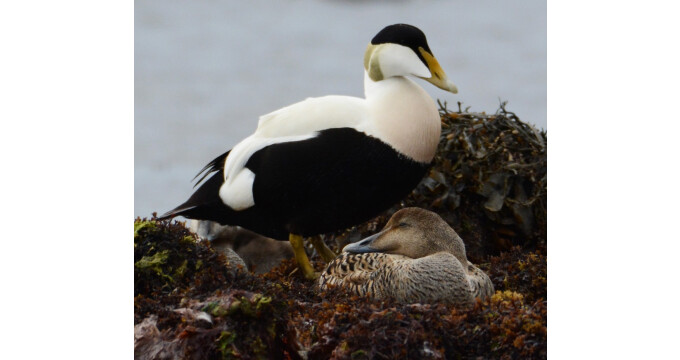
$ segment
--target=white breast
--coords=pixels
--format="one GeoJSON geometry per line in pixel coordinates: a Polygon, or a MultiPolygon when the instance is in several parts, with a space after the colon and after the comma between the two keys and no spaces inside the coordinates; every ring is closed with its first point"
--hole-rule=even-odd
{"type": "Polygon", "coordinates": [[[367,125],[366,132],[381,139],[403,154],[414,160],[424,163],[429,163],[435,155],[441,131],[441,120],[436,106],[429,94],[413,81],[404,77],[394,77],[375,82],[366,75],[365,80],[366,98],[371,120],[367,125]]]}

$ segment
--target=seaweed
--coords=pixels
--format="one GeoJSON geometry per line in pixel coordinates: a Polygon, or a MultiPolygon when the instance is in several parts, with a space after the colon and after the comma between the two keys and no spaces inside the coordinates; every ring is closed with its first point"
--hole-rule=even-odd
{"type": "Polygon", "coordinates": [[[135,219],[135,226],[135,337],[135,358],[147,359],[170,357],[199,359],[206,358],[272,359],[299,358],[291,332],[287,324],[287,303],[253,291],[272,289],[272,294],[280,294],[273,282],[252,275],[229,263],[225,256],[213,250],[208,242],[198,242],[195,236],[189,232],[184,223],[156,220],[155,213],[152,219],[135,219]]]}
{"type": "Polygon", "coordinates": [[[461,311],[443,304],[433,305],[425,304],[399,305],[388,302],[379,303],[354,299],[347,302],[327,301],[313,306],[312,316],[321,319],[316,336],[319,340],[313,345],[309,353],[309,359],[335,359],[382,358],[386,359],[403,358],[439,359],[480,357],[489,358],[545,358],[545,346],[547,309],[541,300],[531,304],[525,303],[521,294],[507,291],[497,293],[485,302],[478,302],[471,311],[461,311]]]}
{"type": "Polygon", "coordinates": [[[498,256],[494,256],[490,258],[490,264],[487,273],[494,284],[496,290],[506,291],[511,290],[522,293],[527,301],[547,300],[547,263],[544,251],[538,250],[531,252],[525,252],[519,247],[514,247],[511,251],[502,253],[498,256]]]}

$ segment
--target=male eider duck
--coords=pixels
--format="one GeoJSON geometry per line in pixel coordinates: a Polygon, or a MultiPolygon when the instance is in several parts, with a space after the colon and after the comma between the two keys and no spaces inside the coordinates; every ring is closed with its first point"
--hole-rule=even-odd
{"type": "MultiPolygon", "coordinates": [[[[308,279],[317,277],[305,253],[302,238],[343,229],[368,220],[402,199],[420,182],[435,155],[441,131],[440,117],[433,99],[408,76],[423,78],[441,89],[457,93],[457,87],[449,80],[430,50],[423,32],[412,25],[398,24],[385,27],[370,42],[364,56],[364,75],[365,98],[333,95],[307,99],[260,117],[255,133],[241,141],[234,148],[211,161],[197,176],[203,174],[197,184],[212,174],[185,203],[163,215],[161,219],[182,216],[192,219],[212,220],[222,224],[237,225],[278,240],[289,239],[300,267],[308,279]]],[[[311,240],[325,261],[331,261],[336,255],[318,239],[311,240]]]]}
{"type": "Polygon", "coordinates": [[[381,232],[345,247],[342,254],[330,263],[318,279],[321,291],[331,287],[340,287],[355,295],[384,299],[390,298],[402,303],[426,303],[439,302],[450,303],[462,308],[468,308],[474,304],[474,299],[489,297],[494,293],[494,287],[487,275],[467,260],[464,243],[455,231],[437,214],[420,208],[405,208],[395,213],[381,232]]]}

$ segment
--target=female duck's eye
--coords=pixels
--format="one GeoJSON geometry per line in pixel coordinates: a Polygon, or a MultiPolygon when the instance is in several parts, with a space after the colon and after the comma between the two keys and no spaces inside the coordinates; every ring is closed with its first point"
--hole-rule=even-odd
{"type": "Polygon", "coordinates": [[[403,227],[401,228],[409,226],[407,223],[403,222],[402,221],[399,225],[399,227],[403,227]]]}

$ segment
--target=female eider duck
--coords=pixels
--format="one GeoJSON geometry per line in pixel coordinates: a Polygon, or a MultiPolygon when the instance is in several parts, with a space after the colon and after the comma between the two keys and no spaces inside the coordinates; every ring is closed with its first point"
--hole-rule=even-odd
{"type": "Polygon", "coordinates": [[[390,298],[402,303],[424,303],[441,302],[450,303],[465,309],[475,304],[473,299],[489,297],[494,293],[494,287],[487,275],[467,260],[464,243],[455,231],[437,214],[420,208],[405,208],[395,213],[381,232],[345,247],[342,254],[330,263],[320,277],[319,284],[321,290],[333,287],[341,287],[353,294],[381,299],[390,298]]]}
{"type": "MultiPolygon", "coordinates": [[[[457,93],[457,87],[449,80],[430,50],[423,32],[412,25],[397,24],[385,27],[370,42],[364,56],[365,99],[334,95],[304,100],[261,117],[255,133],[209,163],[197,176],[205,172],[196,185],[213,173],[185,203],[163,215],[160,219],[181,216],[192,219],[212,220],[222,224],[237,225],[271,238],[290,241],[300,268],[309,279],[316,276],[305,253],[302,238],[346,228],[370,219],[402,199],[419,183],[433,159],[438,143],[441,129],[438,111],[432,98],[407,75],[422,78],[442,89],[457,93]]],[[[312,241],[325,262],[332,260],[336,255],[319,240],[312,241]]]]}

